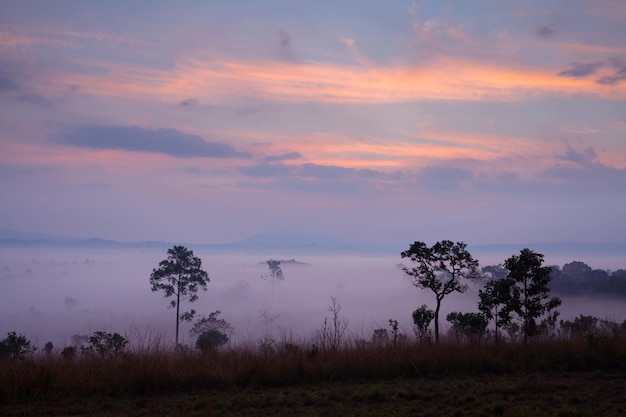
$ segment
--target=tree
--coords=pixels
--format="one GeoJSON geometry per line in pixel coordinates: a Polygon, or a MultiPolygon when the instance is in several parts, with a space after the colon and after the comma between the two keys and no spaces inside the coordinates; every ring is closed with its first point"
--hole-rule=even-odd
{"type": "Polygon", "coordinates": [[[453,292],[464,293],[468,287],[460,282],[460,278],[475,279],[480,278],[479,264],[466,249],[466,244],[462,242],[454,243],[448,240],[443,240],[430,247],[422,242],[415,241],[407,251],[401,253],[401,258],[409,258],[417,265],[411,268],[405,266],[402,271],[413,277],[415,286],[424,289],[429,289],[434,292],[436,297],[435,320],[435,340],[439,342],[439,315],[441,302],[445,296],[453,292]]]}
{"type": "Polygon", "coordinates": [[[573,261],[566,264],[565,263],[562,269],[562,273],[572,278],[577,281],[583,281],[586,275],[592,272],[592,268],[583,262],[579,261],[573,261]]]}
{"type": "Polygon", "coordinates": [[[509,271],[508,278],[515,282],[514,295],[512,302],[512,309],[518,316],[523,323],[524,343],[537,332],[537,325],[535,319],[540,317],[545,313],[552,310],[561,304],[561,300],[556,297],[549,298],[550,291],[549,286],[551,268],[542,266],[544,256],[526,248],[521,250],[519,255],[513,255],[504,262],[505,268],[509,271]]]}
{"type": "Polygon", "coordinates": [[[229,337],[224,333],[218,330],[211,330],[200,334],[196,340],[195,347],[204,352],[214,352],[220,347],[228,343],[229,337]]]}
{"type": "Polygon", "coordinates": [[[586,316],[580,313],[579,317],[575,317],[573,321],[566,321],[560,320],[560,326],[561,330],[564,336],[570,339],[581,338],[585,336],[585,334],[592,334],[598,332],[598,325],[599,319],[590,315],[586,316]]]}
{"type": "Polygon", "coordinates": [[[498,329],[511,323],[513,310],[515,309],[515,303],[517,299],[515,295],[515,282],[507,277],[502,278],[491,280],[486,283],[483,289],[479,290],[479,298],[478,309],[484,315],[487,320],[494,320],[495,330],[495,343],[497,343],[499,334],[498,329]]]}
{"type": "Polygon", "coordinates": [[[284,280],[285,278],[282,270],[280,266],[281,260],[276,260],[270,259],[266,261],[269,269],[269,275],[261,275],[261,278],[266,281],[271,283],[272,287],[272,298],[274,294],[274,288],[276,283],[284,280]]]}
{"type": "Polygon", "coordinates": [[[415,310],[412,314],[413,321],[415,326],[415,332],[419,342],[423,342],[430,338],[428,328],[435,315],[435,312],[427,307],[427,305],[422,305],[421,307],[415,310]]]}
{"type": "Polygon", "coordinates": [[[96,353],[103,357],[119,356],[123,353],[126,346],[129,342],[124,337],[117,333],[110,333],[102,331],[96,331],[89,338],[89,347],[81,347],[82,353],[92,355],[96,353]]]}
{"type": "Polygon", "coordinates": [[[378,329],[374,329],[372,336],[372,344],[378,347],[386,346],[389,342],[389,333],[387,329],[381,328],[376,328],[378,329]]]}
{"type": "Polygon", "coordinates": [[[181,246],[175,246],[167,251],[168,257],[159,263],[159,268],[153,270],[150,278],[151,288],[153,292],[163,290],[166,298],[173,296],[176,298],[170,302],[169,307],[176,308],[176,337],[175,335],[176,346],[178,346],[179,334],[179,325],[181,321],[191,321],[196,313],[193,309],[180,313],[180,303],[184,301],[195,302],[198,298],[197,292],[199,288],[206,291],[208,282],[210,281],[208,274],[201,268],[202,264],[200,258],[194,256],[193,251],[181,246]]]}
{"type": "Polygon", "coordinates": [[[47,356],[49,356],[52,354],[54,347],[52,342],[50,341],[48,341],[44,346],[44,351],[47,356]]]}
{"type": "Polygon", "coordinates": [[[6,338],[0,341],[0,359],[6,357],[14,359],[23,359],[24,356],[36,350],[37,349],[31,346],[31,342],[22,334],[18,334],[14,331],[8,333],[6,338]]]}
{"type": "Polygon", "coordinates": [[[333,351],[337,350],[341,347],[343,338],[348,326],[348,320],[344,318],[341,318],[340,314],[342,307],[335,297],[331,297],[331,304],[328,309],[332,316],[331,318],[325,317],[322,328],[320,332],[321,346],[324,348],[329,348],[333,351]]]}
{"type": "Polygon", "coordinates": [[[479,340],[484,334],[489,321],[487,319],[483,314],[470,312],[469,313],[451,312],[446,316],[446,320],[452,324],[452,331],[456,334],[457,339],[462,335],[466,336],[471,343],[474,339],[475,336],[479,340]]]}
{"type": "Polygon", "coordinates": [[[209,317],[204,317],[197,320],[194,324],[190,332],[191,336],[196,338],[196,347],[203,351],[212,351],[227,343],[234,330],[230,323],[219,317],[222,312],[218,310],[209,314],[209,317]]]}

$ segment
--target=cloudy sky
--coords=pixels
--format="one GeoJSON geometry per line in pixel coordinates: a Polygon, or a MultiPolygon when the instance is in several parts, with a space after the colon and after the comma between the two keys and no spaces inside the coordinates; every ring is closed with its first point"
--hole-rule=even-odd
{"type": "Polygon", "coordinates": [[[228,242],[267,230],[309,230],[360,239],[404,241],[453,239],[474,243],[571,241],[624,241],[626,228],[626,9],[622,0],[324,1],[33,1],[2,1],[0,12],[0,228],[60,235],[135,241],[228,242]]]}

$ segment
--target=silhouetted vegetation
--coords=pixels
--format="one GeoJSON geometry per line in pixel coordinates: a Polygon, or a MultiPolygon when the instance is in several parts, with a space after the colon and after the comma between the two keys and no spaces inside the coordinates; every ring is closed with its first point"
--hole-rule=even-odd
{"type": "Polygon", "coordinates": [[[621,296],[626,296],[626,269],[619,269],[613,272],[602,269],[594,269],[582,262],[578,261],[574,261],[564,265],[562,269],[557,266],[551,266],[551,274],[552,280],[549,287],[556,293],[572,295],[577,294],[591,294],[621,296]]]}
{"type": "Polygon", "coordinates": [[[556,297],[549,297],[550,290],[548,286],[550,279],[550,268],[543,266],[543,255],[527,249],[522,249],[519,255],[513,255],[505,261],[504,266],[509,272],[506,278],[513,282],[513,296],[509,301],[508,309],[516,314],[521,321],[525,341],[537,333],[537,325],[536,320],[546,313],[561,305],[561,300],[556,297]]]}
{"type": "Polygon", "coordinates": [[[0,341],[0,359],[8,358],[13,359],[23,359],[28,354],[33,352],[36,348],[31,346],[31,342],[22,334],[18,334],[15,332],[9,332],[6,338],[0,341]]]}
{"type": "Polygon", "coordinates": [[[196,338],[196,342],[195,347],[203,351],[212,351],[228,343],[231,336],[234,330],[232,326],[225,320],[219,317],[221,313],[219,310],[212,313],[210,313],[208,317],[201,318],[196,321],[190,332],[191,336],[196,338]]]}
{"type": "Polygon", "coordinates": [[[403,271],[408,275],[414,278],[414,285],[420,288],[432,290],[436,297],[436,306],[434,312],[435,341],[439,341],[439,314],[441,303],[444,297],[454,292],[464,293],[468,287],[460,282],[460,278],[475,279],[480,278],[479,264],[466,249],[467,245],[462,242],[454,243],[448,240],[443,240],[429,247],[423,242],[414,242],[407,251],[401,253],[401,258],[409,258],[415,266],[411,267],[404,267],[403,271]]]}
{"type": "Polygon", "coordinates": [[[186,312],[180,313],[180,303],[184,301],[195,302],[198,298],[197,292],[200,288],[206,291],[207,285],[210,280],[207,272],[202,269],[202,263],[200,258],[194,256],[193,251],[181,246],[175,246],[167,251],[168,255],[167,259],[160,262],[158,269],[154,269],[150,277],[150,282],[152,291],[164,291],[164,296],[169,297],[173,296],[176,298],[170,302],[169,306],[176,309],[176,330],[175,337],[176,345],[178,345],[179,335],[179,325],[181,321],[191,321],[195,315],[196,311],[192,309],[186,312]]]}
{"type": "Polygon", "coordinates": [[[435,312],[429,309],[427,305],[422,305],[421,307],[415,310],[412,314],[413,321],[414,325],[414,330],[418,341],[422,342],[426,342],[431,340],[431,334],[429,328],[430,324],[435,316],[435,312]]]}
{"type": "Polygon", "coordinates": [[[117,356],[122,354],[127,346],[128,342],[124,337],[117,333],[110,333],[102,331],[96,331],[88,338],[89,344],[88,346],[81,346],[81,353],[88,355],[99,355],[100,357],[117,356]]]}
{"type": "MultiPolygon", "coordinates": [[[[561,322],[554,337],[536,337],[532,344],[523,344],[503,340],[496,347],[489,332],[484,330],[484,323],[472,314],[450,315],[454,325],[450,333],[442,337],[439,344],[421,343],[414,338],[398,337],[395,344],[387,331],[376,330],[370,343],[363,343],[356,339],[342,339],[340,344],[319,344],[317,339],[298,342],[286,339],[271,350],[266,350],[253,343],[219,349],[207,349],[203,354],[191,350],[146,346],[119,354],[107,354],[118,352],[115,348],[102,350],[103,355],[77,351],[69,362],[63,353],[48,355],[31,349],[16,356],[6,356],[0,362],[0,402],[12,403],[70,395],[85,396],[115,395],[120,396],[213,389],[225,390],[246,387],[267,387],[335,382],[456,376],[507,375],[530,372],[595,371],[626,372],[626,322],[620,323],[584,316],[561,322]]],[[[109,346],[107,341],[116,339],[103,336],[104,332],[94,332],[92,346],[109,346]]],[[[30,345],[22,340],[21,346],[30,345]]]]}

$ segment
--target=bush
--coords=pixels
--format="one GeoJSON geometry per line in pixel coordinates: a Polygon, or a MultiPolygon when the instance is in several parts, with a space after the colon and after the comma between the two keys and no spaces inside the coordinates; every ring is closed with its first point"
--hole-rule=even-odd
{"type": "Polygon", "coordinates": [[[13,331],[8,333],[6,338],[0,342],[0,358],[23,359],[26,354],[33,352],[35,348],[31,346],[31,342],[22,334],[17,334],[13,331]]]}
{"type": "Polygon", "coordinates": [[[49,356],[52,354],[54,347],[52,342],[50,341],[49,341],[45,344],[44,349],[44,351],[47,356],[49,356]]]}
{"type": "Polygon", "coordinates": [[[375,329],[372,335],[372,343],[376,346],[383,346],[388,344],[389,342],[389,334],[387,330],[388,329],[380,328],[379,329],[375,329]]]}
{"type": "Polygon", "coordinates": [[[209,330],[211,331],[204,332],[199,335],[196,341],[196,348],[197,348],[204,352],[209,351],[215,351],[220,347],[228,343],[229,339],[227,335],[217,330],[209,330]]]}
{"type": "Polygon", "coordinates": [[[486,328],[488,324],[488,321],[482,313],[468,313],[452,312],[447,315],[446,320],[452,324],[451,330],[457,337],[458,340],[461,335],[466,336],[471,343],[475,339],[480,340],[485,333],[486,328]]]}
{"type": "Polygon", "coordinates": [[[76,348],[72,346],[69,346],[62,349],[61,353],[61,357],[66,360],[73,360],[76,354],[76,348]]]}
{"type": "Polygon", "coordinates": [[[422,305],[422,306],[413,312],[412,315],[413,321],[415,326],[414,330],[418,341],[422,342],[426,342],[430,340],[430,334],[429,327],[431,323],[435,316],[434,311],[429,309],[426,305],[422,305]]]}
{"type": "Polygon", "coordinates": [[[113,334],[101,331],[98,331],[88,338],[89,343],[89,347],[81,347],[82,353],[91,354],[98,353],[101,357],[110,356],[117,356],[123,353],[128,341],[123,337],[117,333],[113,333],[113,334]]]}

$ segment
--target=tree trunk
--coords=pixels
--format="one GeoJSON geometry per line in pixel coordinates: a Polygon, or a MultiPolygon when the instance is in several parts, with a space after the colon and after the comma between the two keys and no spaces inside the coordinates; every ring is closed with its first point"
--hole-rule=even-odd
{"type": "Polygon", "coordinates": [[[524,320],[524,344],[527,344],[527,340],[529,328],[528,312],[527,299],[527,278],[525,275],[523,283],[524,287],[523,296],[524,320]]]}
{"type": "Polygon", "coordinates": [[[437,296],[437,301],[435,313],[435,342],[438,343],[439,341],[439,315],[441,299],[437,296]]]}
{"type": "Polygon", "coordinates": [[[176,327],[175,344],[176,348],[178,348],[179,332],[179,322],[180,314],[179,316],[180,297],[180,293],[181,289],[180,286],[181,278],[179,274],[177,285],[177,290],[176,297],[177,295],[176,312],[176,327]]]}
{"type": "Polygon", "coordinates": [[[495,344],[498,344],[498,326],[499,322],[498,313],[498,309],[496,305],[495,312],[495,344]]]}
{"type": "Polygon", "coordinates": [[[176,329],[175,342],[175,346],[178,347],[179,331],[179,303],[180,297],[177,293],[176,317],[176,329]]]}

